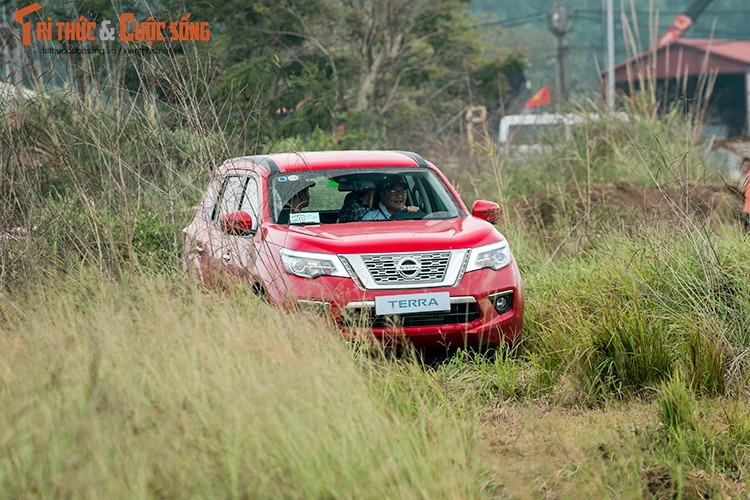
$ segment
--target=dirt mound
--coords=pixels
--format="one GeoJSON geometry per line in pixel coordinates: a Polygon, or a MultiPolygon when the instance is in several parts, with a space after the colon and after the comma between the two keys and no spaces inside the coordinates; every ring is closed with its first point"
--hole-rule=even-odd
{"type": "Polygon", "coordinates": [[[735,220],[742,207],[742,197],[738,190],[729,186],[710,186],[689,184],[676,188],[640,187],[622,181],[611,184],[587,186],[565,185],[539,192],[518,202],[515,207],[524,220],[541,228],[549,228],[556,224],[577,224],[583,219],[600,223],[637,223],[674,220],[687,217],[725,221],[735,220]]]}

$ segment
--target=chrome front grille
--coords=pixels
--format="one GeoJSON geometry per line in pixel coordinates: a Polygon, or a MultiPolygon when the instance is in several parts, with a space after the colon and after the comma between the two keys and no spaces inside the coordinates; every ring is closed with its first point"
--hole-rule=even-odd
{"type": "Polygon", "coordinates": [[[362,259],[367,270],[374,281],[378,285],[415,284],[431,284],[443,282],[451,259],[451,251],[431,252],[408,254],[363,255],[362,259]]]}
{"type": "Polygon", "coordinates": [[[343,254],[339,256],[347,270],[354,280],[358,287],[364,290],[401,290],[446,287],[457,286],[460,282],[466,267],[470,251],[466,249],[457,249],[453,250],[444,250],[382,254],[343,254]]]}

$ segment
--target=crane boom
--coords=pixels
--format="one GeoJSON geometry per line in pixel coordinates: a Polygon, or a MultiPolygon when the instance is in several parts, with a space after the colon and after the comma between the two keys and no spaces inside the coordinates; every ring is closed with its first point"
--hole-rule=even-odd
{"type": "Polygon", "coordinates": [[[656,41],[656,48],[658,49],[681,38],[686,31],[692,26],[696,19],[713,0],[696,0],[686,11],[678,15],[664,34],[656,41]]]}

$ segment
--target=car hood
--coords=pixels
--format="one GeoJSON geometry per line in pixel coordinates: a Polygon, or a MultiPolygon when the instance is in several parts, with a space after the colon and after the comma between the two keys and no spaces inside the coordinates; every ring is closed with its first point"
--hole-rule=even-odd
{"type": "Polygon", "coordinates": [[[281,247],[297,250],[341,254],[411,252],[471,248],[500,241],[504,238],[492,225],[485,221],[472,216],[447,220],[385,221],[332,224],[313,226],[286,226],[276,225],[268,226],[269,239],[281,247]]]}

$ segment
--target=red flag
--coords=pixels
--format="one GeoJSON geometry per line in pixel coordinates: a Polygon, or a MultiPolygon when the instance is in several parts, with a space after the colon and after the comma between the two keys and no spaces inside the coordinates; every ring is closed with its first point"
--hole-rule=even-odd
{"type": "Polygon", "coordinates": [[[551,84],[548,84],[543,87],[528,100],[525,105],[525,109],[531,109],[535,108],[549,105],[551,102],[551,93],[550,95],[551,84]]]}

